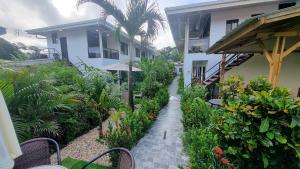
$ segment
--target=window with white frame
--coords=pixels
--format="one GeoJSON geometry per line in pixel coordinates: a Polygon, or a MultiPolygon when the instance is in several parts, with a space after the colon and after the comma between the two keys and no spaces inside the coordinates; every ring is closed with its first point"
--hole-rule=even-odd
{"type": "Polygon", "coordinates": [[[121,54],[126,55],[128,55],[128,44],[123,42],[121,42],[121,54]]]}
{"type": "Polygon", "coordinates": [[[239,20],[240,19],[235,19],[233,20],[227,20],[226,23],[226,34],[230,32],[235,28],[238,26],[239,20]]]}
{"type": "Polygon", "coordinates": [[[90,30],[88,31],[87,32],[88,51],[88,57],[91,58],[100,58],[101,56],[100,52],[100,48],[99,33],[95,30],[90,30]]]}
{"type": "Polygon", "coordinates": [[[53,44],[57,44],[58,42],[58,37],[57,33],[52,33],[51,36],[52,42],[53,44]]]}
{"type": "Polygon", "coordinates": [[[139,58],[141,54],[139,53],[141,53],[139,48],[137,48],[135,49],[136,53],[136,57],[138,57],[139,58]]]}

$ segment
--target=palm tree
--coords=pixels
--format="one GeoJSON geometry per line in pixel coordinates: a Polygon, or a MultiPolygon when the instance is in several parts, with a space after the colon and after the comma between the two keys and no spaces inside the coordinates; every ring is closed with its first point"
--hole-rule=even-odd
{"type": "Polygon", "coordinates": [[[128,102],[133,111],[134,110],[133,89],[132,64],[132,60],[134,48],[134,41],[135,37],[139,36],[143,41],[147,42],[154,39],[157,35],[160,27],[164,28],[164,20],[162,16],[159,11],[157,4],[148,0],[128,0],[127,5],[127,10],[123,11],[111,0],[78,0],[78,6],[82,4],[87,2],[91,2],[96,4],[102,7],[103,11],[106,16],[112,16],[117,21],[118,25],[116,31],[118,36],[123,28],[129,37],[129,60],[128,83],[128,94],[129,98],[128,102]]]}

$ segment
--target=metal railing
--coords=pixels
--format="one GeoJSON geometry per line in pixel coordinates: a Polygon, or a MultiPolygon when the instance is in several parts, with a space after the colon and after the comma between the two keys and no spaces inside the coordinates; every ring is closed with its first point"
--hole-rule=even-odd
{"type": "Polygon", "coordinates": [[[120,60],[119,59],[119,51],[114,49],[107,48],[103,48],[103,56],[104,54],[103,58],[112,59],[120,60]]]}
{"type": "MultiPolygon", "coordinates": [[[[214,76],[218,73],[220,72],[221,66],[221,62],[223,61],[221,61],[219,62],[206,71],[207,72],[204,74],[208,74],[210,75],[206,78],[207,80],[214,76]]],[[[230,64],[234,62],[235,61],[239,62],[239,57],[240,59],[241,54],[234,54],[230,56],[225,58],[225,68],[230,64]]]]}

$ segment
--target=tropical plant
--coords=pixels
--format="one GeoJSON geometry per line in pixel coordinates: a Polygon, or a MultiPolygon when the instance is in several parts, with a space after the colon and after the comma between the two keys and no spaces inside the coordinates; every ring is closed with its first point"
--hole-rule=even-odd
{"type": "Polygon", "coordinates": [[[209,128],[196,128],[186,131],[183,138],[183,142],[185,146],[186,151],[190,158],[189,159],[190,166],[191,168],[200,169],[219,169],[223,168],[218,163],[214,156],[213,148],[219,144],[218,141],[218,135],[211,132],[209,128]]]}
{"type": "Polygon", "coordinates": [[[248,86],[244,86],[242,80],[236,77],[233,77],[223,83],[223,89],[222,95],[227,97],[224,101],[224,109],[220,112],[219,116],[215,121],[216,126],[215,130],[218,134],[223,147],[227,152],[227,156],[233,160],[242,168],[299,168],[300,153],[299,149],[300,141],[300,108],[299,101],[290,97],[287,89],[283,88],[272,88],[266,79],[259,78],[250,82],[248,86]],[[289,159],[289,163],[285,163],[286,159],[289,159]]]}
{"type": "Polygon", "coordinates": [[[133,111],[134,110],[133,89],[132,65],[133,59],[132,61],[133,56],[134,46],[134,40],[136,36],[141,36],[141,39],[147,41],[154,39],[158,33],[160,26],[164,27],[164,20],[155,2],[151,2],[148,0],[128,0],[126,12],[122,11],[113,1],[109,0],[79,0],[78,5],[88,2],[92,2],[98,5],[103,8],[103,11],[107,16],[110,15],[114,17],[118,24],[116,31],[117,35],[119,36],[122,29],[124,29],[129,37],[129,63],[128,80],[129,104],[133,111]]]}
{"type": "Polygon", "coordinates": [[[183,74],[182,72],[179,76],[178,85],[178,91],[176,91],[180,94],[182,94],[184,90],[184,79],[183,74]]]}
{"type": "Polygon", "coordinates": [[[40,137],[44,136],[54,138],[60,141],[60,143],[66,143],[72,140],[79,135],[95,127],[106,118],[110,107],[118,109],[120,105],[119,99],[109,94],[114,82],[114,78],[109,74],[95,69],[86,71],[83,75],[75,68],[68,65],[62,62],[54,62],[49,64],[33,66],[17,71],[4,68],[0,68],[0,89],[3,93],[14,123],[19,140],[22,141],[35,137],[40,137]]]}

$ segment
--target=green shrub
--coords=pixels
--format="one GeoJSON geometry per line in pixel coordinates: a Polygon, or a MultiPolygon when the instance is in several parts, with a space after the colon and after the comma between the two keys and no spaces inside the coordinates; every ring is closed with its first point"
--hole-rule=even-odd
{"type": "Polygon", "coordinates": [[[167,87],[164,87],[162,88],[156,93],[155,98],[159,104],[160,107],[163,107],[168,104],[169,98],[169,93],[167,87]]]}
{"type": "Polygon", "coordinates": [[[104,88],[109,91],[109,83],[112,82],[109,74],[94,70],[88,71],[82,75],[76,68],[68,66],[65,62],[54,62],[43,65],[38,65],[25,68],[17,72],[7,71],[0,71],[0,82],[7,85],[4,89],[0,83],[1,90],[5,90],[6,99],[13,121],[15,125],[17,134],[21,142],[34,137],[51,137],[57,140],[61,143],[66,143],[72,140],[76,137],[99,125],[101,112],[99,107],[103,108],[107,111],[107,102],[114,103],[115,108],[118,108],[118,101],[112,102],[113,96],[109,95],[105,96],[106,104],[98,104],[99,97],[103,94],[104,88]],[[13,92],[9,92],[11,88],[13,92]]]}
{"type": "Polygon", "coordinates": [[[218,137],[217,134],[213,134],[208,128],[196,129],[197,128],[186,131],[184,135],[183,140],[187,153],[189,156],[189,162],[191,166],[191,168],[196,169],[216,169],[221,168],[217,163],[216,159],[214,157],[214,153],[213,148],[218,145],[219,145],[218,141],[218,137]]]}
{"type": "Polygon", "coordinates": [[[184,80],[183,73],[181,73],[179,77],[178,84],[178,91],[176,91],[180,94],[182,94],[184,90],[184,80]]]}
{"type": "Polygon", "coordinates": [[[205,127],[209,122],[209,117],[211,113],[212,112],[210,107],[204,100],[199,98],[196,98],[192,100],[192,102],[185,103],[182,107],[184,113],[183,114],[182,122],[185,129],[186,130],[188,130],[192,128],[198,128],[205,127]]]}
{"type": "Polygon", "coordinates": [[[201,85],[195,85],[195,86],[185,89],[183,93],[181,98],[181,102],[187,102],[187,100],[193,100],[193,99],[198,97],[202,99],[205,99],[207,92],[205,87],[201,85]]]}
{"type": "Polygon", "coordinates": [[[272,89],[269,83],[265,80],[260,78],[251,82],[246,88],[240,78],[233,77],[223,84],[224,89],[222,93],[224,97],[224,108],[216,122],[216,131],[220,137],[223,148],[228,152],[227,156],[242,168],[299,168],[300,151],[299,147],[300,143],[300,105],[298,101],[290,97],[288,91],[283,88],[276,88],[272,89]],[[288,163],[285,161],[289,159],[288,163]]]}

